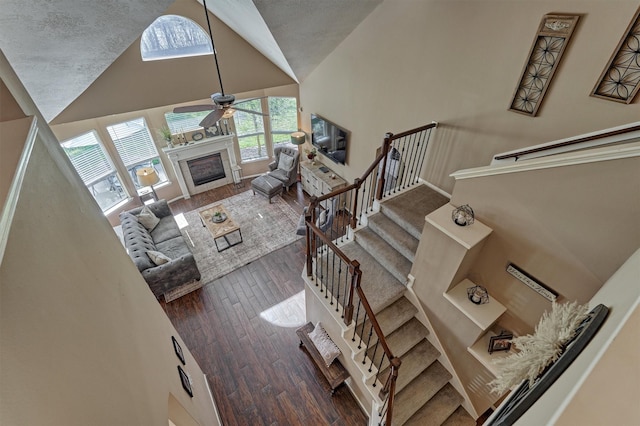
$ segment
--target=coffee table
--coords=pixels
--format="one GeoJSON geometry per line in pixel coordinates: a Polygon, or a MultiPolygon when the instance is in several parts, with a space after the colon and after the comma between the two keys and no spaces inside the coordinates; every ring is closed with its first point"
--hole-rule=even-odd
{"type": "Polygon", "coordinates": [[[210,231],[213,236],[217,251],[221,252],[227,249],[243,242],[242,234],[240,228],[233,220],[222,204],[220,204],[199,212],[200,217],[203,225],[210,231]],[[219,212],[224,220],[218,223],[219,222],[214,221],[216,212],[219,212]],[[218,242],[222,240],[227,244],[221,247],[218,242]]]}

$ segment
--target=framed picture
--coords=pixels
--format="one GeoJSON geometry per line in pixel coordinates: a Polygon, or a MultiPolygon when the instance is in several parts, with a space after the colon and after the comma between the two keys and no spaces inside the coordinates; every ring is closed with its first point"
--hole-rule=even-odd
{"type": "Polygon", "coordinates": [[[205,136],[208,138],[220,135],[221,133],[217,123],[215,125],[204,129],[205,131],[205,136]]]}
{"type": "Polygon", "coordinates": [[[497,351],[509,351],[511,347],[511,339],[513,338],[513,334],[502,331],[499,336],[494,336],[490,337],[490,340],[488,350],[490,354],[497,351]]]}
{"type": "Polygon", "coordinates": [[[189,378],[185,371],[183,370],[181,366],[177,366],[179,373],[180,379],[183,387],[190,397],[193,397],[193,394],[189,378]]]}
{"type": "Polygon", "coordinates": [[[175,353],[183,365],[185,365],[186,364],[183,352],[182,351],[181,347],[174,336],[172,336],[172,341],[175,353]]]}
{"type": "Polygon", "coordinates": [[[581,15],[550,14],[544,15],[540,23],[519,81],[514,94],[509,110],[534,117],[536,116],[542,101],[548,89],[573,32],[581,15]]]}

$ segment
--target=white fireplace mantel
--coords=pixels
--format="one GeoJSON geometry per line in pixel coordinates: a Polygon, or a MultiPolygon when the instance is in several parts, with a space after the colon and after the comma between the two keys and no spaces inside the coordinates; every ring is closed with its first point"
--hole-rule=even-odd
{"type": "Polygon", "coordinates": [[[226,150],[228,155],[231,171],[237,165],[233,142],[233,134],[208,138],[195,142],[191,142],[186,145],[178,146],[171,148],[167,147],[162,149],[171,162],[179,185],[185,199],[189,199],[191,194],[181,168],[179,162],[198,158],[218,152],[226,150]]]}

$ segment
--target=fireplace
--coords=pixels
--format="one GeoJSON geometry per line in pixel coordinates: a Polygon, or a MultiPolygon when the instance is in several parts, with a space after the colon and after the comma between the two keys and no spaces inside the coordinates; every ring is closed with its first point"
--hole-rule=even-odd
{"type": "Polygon", "coordinates": [[[234,148],[234,142],[233,135],[225,135],[208,138],[171,148],[162,148],[172,164],[176,178],[185,199],[189,199],[191,195],[203,192],[234,182],[233,168],[237,166],[234,148]]]}
{"type": "Polygon", "coordinates": [[[194,186],[202,185],[216,180],[226,178],[221,154],[220,152],[187,161],[188,166],[194,186]]]}

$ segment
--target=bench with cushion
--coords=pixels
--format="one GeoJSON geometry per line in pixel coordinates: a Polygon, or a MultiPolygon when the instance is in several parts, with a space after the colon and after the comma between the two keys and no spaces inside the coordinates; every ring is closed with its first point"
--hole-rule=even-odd
{"type": "Polygon", "coordinates": [[[193,281],[200,281],[201,275],[189,246],[183,237],[177,224],[165,200],[160,200],[147,206],[136,208],[120,214],[120,218],[125,246],[129,255],[154,294],[158,298],[168,292],[193,281]]]}
{"type": "Polygon", "coordinates": [[[337,358],[340,354],[340,351],[330,338],[320,323],[315,326],[310,322],[299,328],[296,332],[300,340],[300,346],[304,346],[311,357],[315,364],[327,380],[331,389],[331,395],[333,395],[336,388],[342,384],[349,377],[349,373],[337,358]]]}

